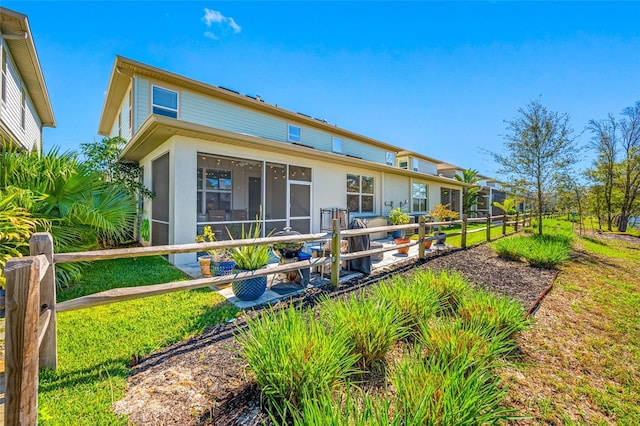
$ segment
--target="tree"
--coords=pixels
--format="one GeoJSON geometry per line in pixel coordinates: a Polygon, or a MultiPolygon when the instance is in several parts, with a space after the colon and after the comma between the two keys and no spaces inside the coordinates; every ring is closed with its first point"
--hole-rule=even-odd
{"type": "MultiPolygon", "coordinates": [[[[463,188],[463,192],[462,203],[463,213],[468,215],[472,212],[476,212],[476,208],[480,194],[480,188],[476,186],[474,187],[467,187],[463,188]]],[[[476,185],[480,180],[478,176],[478,171],[474,169],[466,169],[460,174],[456,173],[454,177],[458,181],[472,185],[476,185]]]]}
{"type": "Polygon", "coordinates": [[[614,210],[612,199],[616,174],[615,166],[616,164],[616,154],[618,142],[617,132],[618,124],[613,115],[609,114],[608,118],[600,121],[590,120],[588,128],[593,134],[590,145],[592,149],[596,150],[598,156],[594,165],[595,169],[588,172],[587,174],[592,181],[600,183],[603,203],[604,212],[606,215],[607,231],[611,231],[613,222],[614,210]]]}
{"type": "Polygon", "coordinates": [[[622,183],[624,192],[620,214],[618,218],[617,226],[619,231],[625,232],[630,218],[636,206],[636,200],[640,192],[640,100],[632,107],[628,107],[624,109],[622,115],[625,117],[620,121],[621,137],[621,146],[624,157],[621,163],[622,183]]]}
{"type": "Polygon", "coordinates": [[[530,102],[526,107],[518,109],[518,116],[507,123],[507,133],[504,137],[504,154],[491,153],[492,157],[501,167],[500,172],[508,175],[513,182],[535,196],[535,206],[538,212],[538,233],[542,235],[542,216],[546,206],[546,202],[555,187],[560,176],[564,174],[577,160],[575,153],[573,131],[569,123],[570,119],[569,114],[550,111],[538,100],[530,102]]]}

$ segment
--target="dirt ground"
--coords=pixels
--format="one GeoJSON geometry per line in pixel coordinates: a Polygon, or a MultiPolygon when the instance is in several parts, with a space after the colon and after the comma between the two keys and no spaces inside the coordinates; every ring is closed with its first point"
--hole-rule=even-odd
{"type": "MultiPolygon", "coordinates": [[[[168,425],[260,425],[266,418],[260,407],[260,393],[247,367],[236,353],[238,347],[233,336],[236,332],[246,326],[246,319],[260,314],[261,309],[248,311],[233,323],[227,323],[214,326],[201,335],[183,341],[143,358],[130,375],[127,396],[113,405],[117,413],[128,414],[130,423],[141,425],[157,424],[168,425]]],[[[475,285],[502,295],[509,295],[519,300],[525,310],[530,308],[544,290],[550,286],[555,276],[555,271],[529,267],[525,264],[498,258],[485,244],[465,250],[454,250],[417,262],[410,261],[392,270],[387,270],[371,276],[349,282],[335,290],[330,287],[310,290],[285,302],[280,302],[276,307],[292,304],[313,307],[320,296],[339,297],[347,293],[374,285],[389,274],[406,273],[415,268],[451,269],[459,271],[475,285]]]]}

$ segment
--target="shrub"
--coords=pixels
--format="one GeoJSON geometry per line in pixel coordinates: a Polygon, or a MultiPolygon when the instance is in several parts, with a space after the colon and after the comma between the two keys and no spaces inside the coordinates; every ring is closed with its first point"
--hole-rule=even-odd
{"type": "Polygon", "coordinates": [[[374,290],[373,298],[378,301],[387,304],[391,307],[398,322],[404,328],[417,333],[421,323],[427,322],[439,309],[439,300],[435,291],[431,289],[426,281],[422,280],[416,280],[415,275],[409,278],[398,276],[387,279],[374,290]]]}
{"type": "Polygon", "coordinates": [[[287,409],[298,407],[303,396],[314,397],[320,392],[326,390],[333,391],[350,374],[354,372],[354,366],[359,357],[353,350],[348,335],[344,329],[334,327],[329,333],[319,321],[314,321],[309,312],[302,312],[293,308],[269,312],[258,318],[247,321],[247,329],[239,335],[240,353],[254,373],[263,395],[270,406],[285,417],[287,409]]]}
{"type": "Polygon", "coordinates": [[[360,357],[360,364],[368,370],[374,362],[383,361],[388,350],[405,334],[405,330],[401,322],[397,321],[396,308],[390,302],[370,297],[366,298],[362,294],[358,296],[352,295],[346,300],[342,301],[324,300],[320,307],[322,318],[333,328],[342,329],[347,333],[354,350],[360,357]]]}

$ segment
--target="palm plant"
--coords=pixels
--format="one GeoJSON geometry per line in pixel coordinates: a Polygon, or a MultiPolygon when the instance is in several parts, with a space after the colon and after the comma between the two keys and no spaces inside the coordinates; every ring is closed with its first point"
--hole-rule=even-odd
{"type": "Polygon", "coordinates": [[[504,212],[506,214],[514,214],[516,211],[516,202],[514,198],[507,198],[501,203],[496,201],[491,204],[504,212]]]}
{"type": "MultiPolygon", "coordinates": [[[[468,215],[475,211],[480,197],[480,188],[476,186],[474,187],[467,187],[463,189],[463,194],[462,205],[463,213],[468,215]]],[[[474,169],[466,169],[460,174],[456,173],[454,178],[460,182],[475,185],[480,181],[480,177],[478,175],[478,171],[474,169]]]]}
{"type": "MultiPolygon", "coordinates": [[[[136,215],[136,203],[134,198],[118,186],[112,186],[97,173],[84,166],[73,152],[59,153],[56,148],[42,155],[34,152],[24,152],[10,149],[0,153],[0,191],[17,193],[10,202],[13,207],[27,211],[36,222],[36,230],[52,232],[56,251],[73,251],[94,248],[101,244],[111,244],[124,241],[129,237],[136,215]]],[[[63,264],[58,277],[64,280],[71,276],[63,271],[77,271],[77,267],[73,267],[63,264]]]]}

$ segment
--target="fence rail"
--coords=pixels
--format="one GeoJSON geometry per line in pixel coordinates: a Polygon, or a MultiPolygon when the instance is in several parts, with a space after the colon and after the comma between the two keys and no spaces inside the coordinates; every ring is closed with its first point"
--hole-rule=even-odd
{"type": "Polygon", "coordinates": [[[506,235],[507,223],[513,224],[515,231],[529,223],[532,215],[514,216],[506,215],[468,219],[464,214],[461,220],[442,222],[427,222],[425,217],[420,217],[418,223],[360,229],[340,230],[339,220],[333,220],[332,233],[321,233],[239,240],[79,252],[75,253],[54,253],[52,236],[47,233],[35,233],[30,240],[30,257],[8,259],[5,269],[7,284],[6,296],[5,425],[37,425],[38,370],[42,368],[57,369],[57,313],[168,293],[230,283],[239,280],[331,264],[331,283],[337,287],[341,262],[417,245],[420,260],[426,257],[425,242],[437,240],[439,236],[427,236],[427,230],[461,224],[461,231],[448,233],[447,237],[461,235],[461,247],[466,247],[467,235],[486,230],[487,241],[491,240],[491,229],[502,226],[502,236],[506,235]],[[88,261],[195,252],[226,248],[294,242],[316,242],[331,239],[331,255],[247,272],[240,272],[229,275],[136,287],[119,288],[56,303],[55,265],[60,263],[88,261]],[[342,239],[375,233],[388,232],[397,230],[418,230],[418,239],[398,245],[344,254],[340,253],[340,243],[342,239]],[[484,227],[468,230],[467,226],[474,223],[487,223],[484,227]]]}

